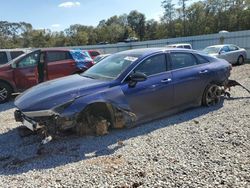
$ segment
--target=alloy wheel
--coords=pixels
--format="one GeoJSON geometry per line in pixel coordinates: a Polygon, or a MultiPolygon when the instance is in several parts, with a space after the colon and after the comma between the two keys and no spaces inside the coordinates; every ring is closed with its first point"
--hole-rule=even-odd
{"type": "Polygon", "coordinates": [[[220,88],[216,85],[212,85],[207,91],[206,96],[206,105],[209,106],[213,106],[219,103],[220,102],[221,92],[220,88]]]}
{"type": "Polygon", "coordinates": [[[238,60],[238,64],[240,65],[244,64],[244,59],[241,55],[238,60]]]}
{"type": "Polygon", "coordinates": [[[0,101],[2,101],[6,100],[8,96],[8,92],[6,88],[0,88],[0,101]]]}

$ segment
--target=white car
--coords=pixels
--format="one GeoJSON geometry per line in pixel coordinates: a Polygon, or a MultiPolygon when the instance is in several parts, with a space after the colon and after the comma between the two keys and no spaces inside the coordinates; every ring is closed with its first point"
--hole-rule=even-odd
{"type": "Polygon", "coordinates": [[[166,47],[175,48],[179,48],[192,49],[192,45],[187,43],[180,43],[178,44],[171,44],[166,46],[166,47]]]}
{"type": "Polygon", "coordinates": [[[224,59],[228,61],[229,63],[234,64],[240,64],[238,65],[244,64],[244,63],[247,58],[247,54],[246,50],[235,45],[231,44],[226,44],[222,45],[218,45],[210,46],[206,47],[203,51],[204,52],[218,58],[224,59]]]}
{"type": "Polygon", "coordinates": [[[0,49],[0,66],[7,63],[13,59],[14,59],[19,56],[25,53],[27,53],[31,51],[32,50],[26,49],[0,49]]]}

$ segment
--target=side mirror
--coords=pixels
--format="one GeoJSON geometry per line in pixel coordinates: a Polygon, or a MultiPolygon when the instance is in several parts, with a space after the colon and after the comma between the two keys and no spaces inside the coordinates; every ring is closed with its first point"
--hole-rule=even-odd
{"type": "Polygon", "coordinates": [[[138,82],[142,82],[146,80],[147,80],[147,76],[143,73],[139,72],[136,72],[132,74],[129,76],[129,86],[131,87],[135,87],[137,83],[138,82]]]}

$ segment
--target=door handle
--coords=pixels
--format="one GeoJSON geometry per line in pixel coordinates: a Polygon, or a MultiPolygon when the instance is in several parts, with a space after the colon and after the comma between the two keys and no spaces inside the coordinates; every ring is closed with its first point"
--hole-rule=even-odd
{"type": "Polygon", "coordinates": [[[199,74],[203,74],[208,73],[208,70],[203,70],[199,72],[199,74]]]}
{"type": "Polygon", "coordinates": [[[166,79],[161,80],[162,83],[168,83],[172,81],[172,79],[170,78],[166,79]]]}

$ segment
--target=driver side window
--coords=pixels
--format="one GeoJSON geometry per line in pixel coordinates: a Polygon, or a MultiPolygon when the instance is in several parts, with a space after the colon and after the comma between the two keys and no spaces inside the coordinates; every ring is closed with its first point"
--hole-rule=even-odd
{"type": "Polygon", "coordinates": [[[29,67],[36,66],[38,62],[39,58],[39,53],[41,52],[35,52],[31,54],[30,54],[23,59],[18,63],[18,67],[20,68],[29,67]]]}
{"type": "Polygon", "coordinates": [[[135,68],[134,72],[140,72],[146,74],[148,76],[156,74],[167,71],[166,58],[165,54],[159,54],[161,55],[156,55],[145,60],[137,67],[135,68]]]}

